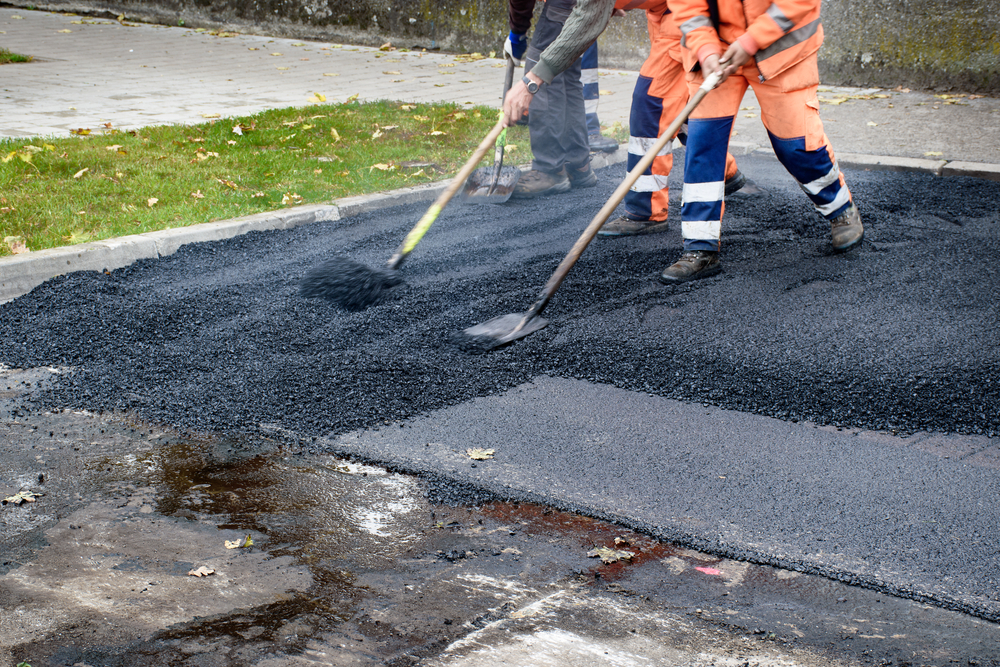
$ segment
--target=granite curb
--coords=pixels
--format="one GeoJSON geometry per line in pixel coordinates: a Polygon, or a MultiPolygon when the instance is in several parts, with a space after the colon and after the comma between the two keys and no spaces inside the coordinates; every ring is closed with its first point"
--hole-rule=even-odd
{"type": "MultiPolygon", "coordinates": [[[[281,230],[321,221],[336,221],[376,210],[434,200],[447,184],[447,180],[425,185],[341,199],[329,204],[308,205],[285,210],[261,213],[229,220],[132,235],[76,245],[38,251],[0,258],[0,305],[28,293],[37,286],[54,277],[77,271],[110,271],[127,266],[138,260],[169,256],[185,245],[227,239],[254,231],[281,230]]],[[[842,167],[858,169],[924,173],[940,177],[967,176],[1000,182],[1000,165],[996,164],[840,153],[837,158],[842,167]]],[[[592,155],[592,166],[597,169],[627,161],[627,147],[623,145],[613,153],[592,155]]],[[[735,156],[754,154],[774,156],[773,151],[748,142],[731,142],[730,149],[735,156]]]]}

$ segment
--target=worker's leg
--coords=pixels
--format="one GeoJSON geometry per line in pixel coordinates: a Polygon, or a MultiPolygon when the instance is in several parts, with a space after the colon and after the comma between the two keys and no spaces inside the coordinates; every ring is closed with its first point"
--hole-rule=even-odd
{"type": "Polygon", "coordinates": [[[863,228],[852,197],[820,119],[817,95],[818,75],[815,56],[775,77],[760,83],[752,71],[747,74],[761,107],[761,115],[777,157],[810,199],[818,213],[831,223],[832,242],[835,250],[844,251],[856,246],[863,239],[863,228]]]}
{"type": "MultiPolygon", "coordinates": [[[[684,249],[681,258],[661,274],[661,281],[671,283],[683,282],[716,274],[722,269],[718,259],[724,203],[728,144],[734,118],[748,84],[743,76],[737,74],[730,77],[707,95],[691,115],[688,125],[682,207],[681,212],[684,249]]],[[[701,81],[700,75],[697,81],[690,84],[690,92],[694,92],[701,81]]]]}
{"type": "MultiPolygon", "coordinates": [[[[589,147],[587,143],[586,125],[579,58],[572,66],[555,77],[550,84],[542,86],[532,100],[529,110],[529,133],[534,160],[530,171],[522,175],[514,191],[514,197],[531,197],[569,191],[571,186],[566,169],[583,170],[592,175],[589,165],[589,147]]],[[[535,65],[541,53],[559,34],[572,6],[564,0],[550,0],[546,4],[536,25],[532,40],[526,53],[527,68],[535,65]]]]}
{"type": "Polygon", "coordinates": [[[601,134],[601,126],[598,114],[599,95],[598,70],[598,45],[595,41],[584,53],[581,58],[581,77],[586,115],[588,138],[588,144],[591,151],[608,152],[615,152],[619,147],[617,141],[601,134]]]}

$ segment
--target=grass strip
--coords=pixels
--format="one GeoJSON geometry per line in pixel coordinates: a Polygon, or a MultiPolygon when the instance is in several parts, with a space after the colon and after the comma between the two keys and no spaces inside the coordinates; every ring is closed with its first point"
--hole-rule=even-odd
{"type": "MultiPolygon", "coordinates": [[[[270,110],[246,117],[217,119],[195,126],[160,126],[124,131],[108,126],[74,129],[72,137],[26,140],[0,139],[0,256],[230,218],[441,180],[457,171],[496,121],[496,109],[448,104],[413,104],[388,101],[326,105],[319,99],[313,107],[270,110]]],[[[507,136],[513,146],[507,163],[520,163],[531,159],[526,127],[514,127],[507,136]]]]}

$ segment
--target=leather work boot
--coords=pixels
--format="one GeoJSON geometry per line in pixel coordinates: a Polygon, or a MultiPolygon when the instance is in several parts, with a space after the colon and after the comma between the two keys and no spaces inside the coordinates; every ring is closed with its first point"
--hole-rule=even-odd
{"type": "Polygon", "coordinates": [[[831,240],[834,251],[839,252],[845,252],[857,246],[863,239],[864,231],[859,212],[856,206],[852,203],[846,211],[831,221],[831,240]]]}
{"type": "Polygon", "coordinates": [[[598,132],[588,134],[588,141],[589,147],[592,152],[605,152],[612,153],[619,149],[619,145],[617,141],[598,132]]]}
{"type": "Polygon", "coordinates": [[[613,220],[607,221],[598,232],[598,236],[610,237],[638,235],[649,234],[668,231],[668,222],[665,220],[661,221],[643,220],[633,220],[623,215],[613,220]]]}
{"type": "Polygon", "coordinates": [[[567,165],[566,172],[572,189],[581,188],[587,188],[597,186],[597,179],[596,174],[588,162],[583,168],[574,168],[567,165]]]}
{"type": "Polygon", "coordinates": [[[532,169],[522,174],[517,183],[511,196],[515,198],[530,198],[567,192],[571,187],[571,183],[564,170],[554,175],[532,169]]]}
{"type": "Polygon", "coordinates": [[[722,271],[721,263],[718,257],[718,252],[712,251],[690,250],[684,252],[676,262],[664,270],[659,278],[660,282],[667,284],[678,284],[715,275],[722,271]]]}
{"type": "Polygon", "coordinates": [[[743,188],[747,181],[747,177],[738,170],[737,171],[732,178],[726,180],[724,186],[724,195],[727,197],[743,188]]]}

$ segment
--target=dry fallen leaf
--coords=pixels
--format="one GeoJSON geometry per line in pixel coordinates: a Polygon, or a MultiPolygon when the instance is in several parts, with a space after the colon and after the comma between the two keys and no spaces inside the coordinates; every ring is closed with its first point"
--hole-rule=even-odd
{"type": "Polygon", "coordinates": [[[220,118],[221,114],[217,113],[203,114],[205,113],[201,114],[202,117],[208,119],[220,118]]]}
{"type": "MultiPolygon", "coordinates": [[[[9,248],[12,254],[20,254],[30,252],[23,237],[19,236],[8,236],[4,238],[4,242],[9,248]]],[[[14,209],[10,208],[6,208],[5,211],[13,211],[14,209]]]]}
{"type": "Polygon", "coordinates": [[[395,165],[391,164],[379,163],[371,166],[369,172],[373,171],[373,170],[377,169],[381,171],[391,171],[396,169],[395,165]]]}
{"type": "Polygon", "coordinates": [[[937,151],[930,151],[924,153],[924,156],[934,157],[943,155],[943,152],[937,151]]]}
{"type": "Polygon", "coordinates": [[[416,107],[415,105],[405,104],[398,107],[402,110],[407,111],[415,109],[416,107]]]}
{"type": "Polygon", "coordinates": [[[83,168],[74,174],[73,178],[78,179],[90,171],[89,168],[83,168]]]}
{"type": "Polygon", "coordinates": [[[70,129],[71,134],[82,136],[88,136],[92,131],[88,128],[78,128],[76,129],[70,129]]]}
{"type": "Polygon", "coordinates": [[[335,128],[331,128],[330,132],[332,139],[333,142],[339,142],[341,138],[338,132],[335,128]]]}
{"type": "Polygon", "coordinates": [[[872,121],[869,121],[867,124],[868,126],[873,127],[877,127],[878,124],[872,121]]]}
{"type": "Polygon", "coordinates": [[[303,203],[304,199],[299,195],[295,193],[285,193],[282,198],[282,205],[294,205],[303,203]]]}
{"type": "Polygon", "coordinates": [[[383,134],[381,130],[377,129],[372,135],[372,139],[376,139],[381,137],[383,134]]]}
{"type": "Polygon", "coordinates": [[[487,460],[492,459],[495,453],[495,449],[470,448],[465,451],[469,457],[474,460],[487,460]]]}
{"type": "Polygon", "coordinates": [[[323,76],[339,76],[339,73],[324,73],[323,76]]]}
{"type": "Polygon", "coordinates": [[[225,541],[225,548],[230,549],[247,548],[253,546],[253,542],[250,533],[244,539],[240,540],[229,540],[225,541]]]}
{"type": "Polygon", "coordinates": [[[345,104],[348,103],[358,100],[359,94],[355,93],[357,94],[352,95],[345,100],[345,104]]]}
{"type": "Polygon", "coordinates": [[[382,73],[385,75],[401,75],[401,71],[383,71],[382,73]]]}
{"type": "Polygon", "coordinates": [[[159,200],[154,197],[152,197],[147,199],[147,205],[150,209],[151,208],[157,204],[159,200]]]}
{"type": "Polygon", "coordinates": [[[614,94],[614,91],[606,90],[600,90],[598,95],[605,96],[609,96],[614,94]]]}
{"type": "Polygon", "coordinates": [[[203,577],[215,574],[215,570],[206,567],[206,566],[202,566],[195,570],[190,570],[186,575],[198,577],[203,577]]]}
{"type": "Polygon", "coordinates": [[[620,560],[630,560],[634,557],[635,553],[630,551],[620,550],[603,547],[598,547],[588,552],[587,556],[593,558],[600,558],[603,563],[608,564],[616,562],[620,560]]]}
{"type": "Polygon", "coordinates": [[[199,190],[190,194],[191,197],[198,199],[202,199],[206,196],[199,190]]]}
{"type": "Polygon", "coordinates": [[[274,52],[269,55],[273,56],[282,56],[283,54],[279,52],[274,52]]]}
{"type": "Polygon", "coordinates": [[[430,131],[430,136],[438,136],[445,135],[446,133],[442,131],[436,130],[431,132],[430,131]]]}
{"type": "Polygon", "coordinates": [[[36,498],[43,496],[43,493],[36,493],[29,491],[22,491],[12,496],[4,498],[3,502],[4,504],[11,503],[16,505],[20,505],[23,503],[31,503],[36,502],[36,498]]]}
{"type": "Polygon", "coordinates": [[[224,179],[217,179],[221,184],[234,190],[239,190],[238,185],[234,182],[230,180],[224,179]]]}

